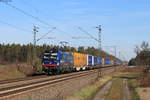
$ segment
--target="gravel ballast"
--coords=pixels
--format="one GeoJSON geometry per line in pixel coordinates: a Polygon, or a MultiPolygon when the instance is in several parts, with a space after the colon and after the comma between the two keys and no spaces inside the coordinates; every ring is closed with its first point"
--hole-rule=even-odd
{"type": "Polygon", "coordinates": [[[63,100],[68,96],[69,96],[78,91],[82,88],[94,82],[95,82],[95,81],[97,77],[97,73],[96,73],[94,74],[93,74],[86,76],[81,77],[69,80],[59,83],[57,83],[53,85],[46,86],[35,90],[29,91],[25,93],[20,94],[15,96],[13,96],[3,99],[4,100],[63,100]]]}

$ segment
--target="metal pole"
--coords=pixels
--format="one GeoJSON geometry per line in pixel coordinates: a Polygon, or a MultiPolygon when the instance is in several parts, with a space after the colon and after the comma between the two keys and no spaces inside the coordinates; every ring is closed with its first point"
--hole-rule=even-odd
{"type": "Polygon", "coordinates": [[[34,25],[33,32],[33,45],[36,46],[36,40],[37,42],[36,37],[36,33],[37,33],[39,28],[35,26],[34,25]]]}
{"type": "Polygon", "coordinates": [[[36,58],[36,43],[37,39],[36,41],[36,35],[38,31],[39,28],[35,26],[34,25],[33,32],[33,57],[32,62],[34,70],[35,71],[37,71],[36,58]]]}
{"type": "Polygon", "coordinates": [[[116,59],[117,57],[117,48],[118,47],[114,46],[115,54],[116,59]]]}
{"type": "MultiPolygon", "coordinates": [[[[100,51],[102,50],[101,41],[102,41],[101,38],[101,29],[102,31],[101,26],[100,24],[98,27],[96,27],[98,30],[98,47],[100,51]]],[[[101,66],[98,71],[98,77],[101,77],[102,75],[101,70],[101,66]]]]}
{"type": "Polygon", "coordinates": [[[102,31],[101,26],[100,24],[98,27],[96,27],[98,30],[98,47],[101,51],[102,50],[101,41],[102,43],[101,36],[101,29],[102,31]]]}
{"type": "MultiPolygon", "coordinates": [[[[117,57],[117,46],[114,46],[115,54],[116,59],[117,57]]],[[[118,66],[115,66],[115,71],[118,69],[116,67],[118,66]]]]}

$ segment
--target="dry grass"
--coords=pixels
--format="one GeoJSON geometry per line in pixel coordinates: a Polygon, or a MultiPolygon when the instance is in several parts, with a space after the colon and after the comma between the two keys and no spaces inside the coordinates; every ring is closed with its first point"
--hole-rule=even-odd
{"type": "Polygon", "coordinates": [[[144,68],[145,67],[138,66],[136,67],[127,67],[123,70],[121,71],[124,72],[139,72],[137,73],[142,72],[143,72],[144,68]]]}
{"type": "Polygon", "coordinates": [[[130,72],[120,72],[122,73],[118,73],[113,76],[114,78],[118,78],[131,79],[138,79],[141,74],[142,73],[130,72]]]}
{"type": "Polygon", "coordinates": [[[136,90],[137,87],[139,87],[139,83],[138,79],[141,73],[141,70],[140,72],[138,68],[138,72],[136,69],[134,73],[133,68],[132,71],[126,72],[126,71],[122,73],[120,73],[116,75],[115,76],[115,77],[125,79],[127,79],[130,92],[130,93],[132,100],[139,100],[139,96],[136,90]]]}
{"type": "MultiPolygon", "coordinates": [[[[144,67],[135,67],[131,68],[126,68],[123,70],[121,71],[128,74],[127,76],[130,78],[129,75],[132,77],[137,77],[140,83],[140,86],[145,87],[150,87],[150,72],[145,73],[144,71],[144,67]]],[[[124,76],[125,76],[125,75],[124,74],[124,76]]]]}
{"type": "Polygon", "coordinates": [[[96,84],[90,85],[82,89],[80,89],[82,90],[76,93],[72,96],[67,98],[67,100],[91,100],[93,97],[102,86],[112,79],[112,77],[110,76],[106,76],[102,78],[95,83],[96,84]]]}
{"type": "Polygon", "coordinates": [[[140,100],[150,100],[150,87],[148,88],[137,88],[137,91],[140,96],[140,100]]]}
{"type": "Polygon", "coordinates": [[[130,80],[128,80],[128,84],[130,92],[130,93],[132,100],[140,100],[140,98],[136,90],[139,86],[139,84],[138,80],[134,79],[130,80]]]}
{"type": "Polygon", "coordinates": [[[122,90],[123,86],[123,79],[127,79],[128,80],[128,84],[130,92],[130,93],[132,100],[139,100],[139,96],[137,92],[136,93],[136,88],[139,87],[139,82],[138,80],[141,73],[141,70],[140,72],[138,68],[138,72],[136,69],[134,73],[133,68],[132,71],[126,72],[128,71],[124,71],[120,73],[114,75],[114,77],[113,75],[114,79],[113,83],[114,83],[112,86],[112,90],[111,90],[109,95],[108,96],[107,100],[122,100],[123,94],[122,95],[123,91],[123,88],[122,90]]]}
{"type": "Polygon", "coordinates": [[[18,70],[18,68],[16,64],[12,64],[8,65],[0,65],[0,80],[10,79],[14,78],[18,78],[25,77],[25,74],[24,74],[18,70]]]}
{"type": "Polygon", "coordinates": [[[113,79],[112,87],[107,97],[106,96],[106,100],[123,100],[123,79],[118,78],[114,78],[116,79],[113,79]]]}
{"type": "Polygon", "coordinates": [[[140,76],[139,80],[140,82],[140,86],[143,87],[150,87],[150,73],[144,73],[140,76]]]}

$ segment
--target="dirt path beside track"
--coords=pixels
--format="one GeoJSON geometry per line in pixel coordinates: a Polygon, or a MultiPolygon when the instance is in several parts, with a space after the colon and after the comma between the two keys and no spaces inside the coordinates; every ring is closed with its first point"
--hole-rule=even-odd
{"type": "Polygon", "coordinates": [[[111,82],[113,81],[110,81],[101,88],[94,97],[93,100],[110,100],[111,96],[113,98],[113,100],[115,100],[113,97],[114,97],[118,99],[117,100],[131,100],[130,91],[128,86],[128,82],[127,79],[124,79],[120,82],[122,83],[122,87],[113,87],[115,86],[111,84],[114,82],[117,82],[115,81],[111,82]],[[115,95],[109,95],[112,90],[111,90],[112,88],[117,88],[117,90],[115,89],[116,91],[114,91],[112,91],[116,93],[113,94],[115,95]],[[117,95],[117,97],[116,96],[118,88],[123,88],[121,90],[119,93],[119,95],[117,95]],[[106,97],[109,96],[109,99],[106,97]],[[119,96],[120,94],[122,96],[119,96]],[[121,92],[122,90],[122,93],[120,93],[121,92]]]}
{"type": "Polygon", "coordinates": [[[123,100],[131,100],[130,92],[129,89],[127,79],[124,79],[123,82],[124,88],[123,89],[123,93],[124,97],[123,100]]]}
{"type": "Polygon", "coordinates": [[[105,86],[104,84],[104,87],[98,91],[93,100],[105,100],[105,99],[111,88],[112,82],[113,81],[109,81],[105,86]]]}

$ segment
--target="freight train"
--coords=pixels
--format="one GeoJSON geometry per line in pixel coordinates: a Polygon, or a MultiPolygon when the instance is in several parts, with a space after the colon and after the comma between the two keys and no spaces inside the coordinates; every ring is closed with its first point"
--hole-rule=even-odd
{"type": "Polygon", "coordinates": [[[91,69],[102,67],[106,67],[112,65],[116,63],[116,61],[114,61],[108,58],[104,58],[91,55],[87,54],[80,53],[76,52],[68,52],[60,50],[56,50],[52,49],[52,50],[44,52],[42,56],[42,70],[47,74],[54,74],[64,72],[77,71],[91,69]]]}

